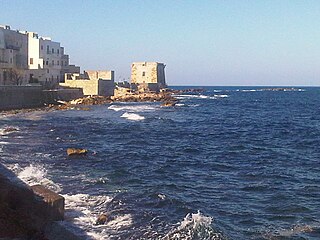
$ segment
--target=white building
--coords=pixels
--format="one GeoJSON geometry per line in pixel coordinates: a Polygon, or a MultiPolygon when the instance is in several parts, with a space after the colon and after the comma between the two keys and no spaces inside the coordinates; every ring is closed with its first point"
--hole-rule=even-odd
{"type": "Polygon", "coordinates": [[[35,78],[43,85],[49,87],[57,86],[60,81],[61,83],[64,79],[64,75],[70,67],[69,64],[69,56],[64,54],[64,49],[59,42],[53,42],[50,38],[40,37],[40,39],[36,33],[28,32],[28,46],[29,52],[28,56],[29,60],[30,77],[30,81],[34,81],[35,78]]]}
{"type": "Polygon", "coordinates": [[[27,60],[28,62],[28,53],[27,36],[19,31],[14,31],[10,29],[10,26],[0,25],[0,85],[20,85],[26,83],[26,71],[28,68],[27,60]]]}
{"type": "Polygon", "coordinates": [[[57,83],[64,81],[64,73],[80,73],[80,68],[73,65],[69,65],[69,56],[64,53],[64,49],[59,42],[55,42],[46,37],[39,37],[37,33],[24,31],[12,31],[9,26],[0,26],[0,84],[8,84],[8,73],[14,69],[24,70],[24,84],[31,83],[39,83],[47,88],[52,88],[59,85],[57,83]]]}

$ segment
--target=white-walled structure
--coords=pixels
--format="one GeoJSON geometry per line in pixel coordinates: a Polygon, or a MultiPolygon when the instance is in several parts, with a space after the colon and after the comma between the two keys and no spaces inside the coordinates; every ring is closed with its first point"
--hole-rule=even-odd
{"type": "Polygon", "coordinates": [[[73,65],[69,65],[69,56],[64,53],[64,48],[57,42],[52,41],[51,38],[43,37],[39,37],[37,33],[33,32],[11,30],[9,26],[0,26],[0,85],[5,85],[9,84],[8,77],[10,72],[16,71],[23,72],[23,84],[41,83],[46,88],[52,88],[58,86],[58,83],[64,81],[64,73],[80,73],[80,68],[73,65]]]}
{"type": "Polygon", "coordinates": [[[28,65],[28,53],[27,36],[23,32],[10,30],[10,26],[0,25],[0,85],[18,85],[25,84],[26,80],[28,65]]]}

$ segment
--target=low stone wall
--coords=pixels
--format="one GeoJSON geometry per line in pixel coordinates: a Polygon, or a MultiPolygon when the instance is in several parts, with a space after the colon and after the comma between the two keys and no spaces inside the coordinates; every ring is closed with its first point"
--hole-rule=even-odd
{"type": "Polygon", "coordinates": [[[74,88],[70,89],[64,89],[48,90],[44,90],[43,93],[43,99],[45,103],[53,103],[57,101],[58,100],[66,101],[70,101],[74,99],[82,98],[84,96],[83,94],[83,90],[80,88],[74,88]]]}
{"type": "Polygon", "coordinates": [[[63,220],[64,208],[64,198],[40,185],[37,185],[30,187],[15,176],[12,172],[2,165],[0,163],[0,239],[17,239],[33,239],[37,240],[50,239],[48,240],[59,239],[72,240],[81,239],[70,232],[63,227],[59,225],[57,221],[63,220]],[[56,237],[63,234],[63,238],[56,237]]]}
{"type": "Polygon", "coordinates": [[[23,108],[30,108],[42,106],[44,102],[43,99],[42,89],[41,86],[0,86],[0,110],[20,109],[23,108]]]}

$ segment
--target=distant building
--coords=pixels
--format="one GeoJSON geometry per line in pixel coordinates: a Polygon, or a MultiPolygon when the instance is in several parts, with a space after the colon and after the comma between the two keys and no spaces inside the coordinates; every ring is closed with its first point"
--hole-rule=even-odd
{"type": "Polygon", "coordinates": [[[165,64],[156,62],[133,62],[131,68],[131,84],[136,85],[141,85],[140,88],[147,88],[151,90],[152,91],[159,91],[160,88],[164,88],[168,85],[166,85],[165,76],[165,64]],[[146,87],[141,87],[141,86],[145,86],[146,87]]]}
{"type": "Polygon", "coordinates": [[[84,95],[91,96],[95,95],[104,96],[113,96],[114,94],[115,83],[114,82],[114,71],[84,71],[84,74],[76,73],[69,73],[65,74],[65,79],[64,83],[60,83],[60,86],[65,87],[78,88],[82,88],[84,95]]]}
{"type": "Polygon", "coordinates": [[[51,88],[57,86],[59,82],[64,80],[64,73],[80,73],[80,68],[73,65],[69,65],[69,56],[64,53],[64,48],[57,42],[52,41],[50,38],[43,37],[39,37],[37,33],[33,32],[11,30],[9,26],[4,26],[0,25],[0,85],[16,85],[38,83],[48,88],[51,88]],[[17,84],[17,75],[19,74],[20,84],[17,84]]]}

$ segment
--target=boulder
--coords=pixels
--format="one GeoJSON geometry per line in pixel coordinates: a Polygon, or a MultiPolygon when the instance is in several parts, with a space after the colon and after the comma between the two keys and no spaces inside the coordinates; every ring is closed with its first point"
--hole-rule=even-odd
{"type": "Polygon", "coordinates": [[[176,105],[176,101],[166,101],[162,103],[161,106],[166,107],[172,107],[176,105]]]}
{"type": "Polygon", "coordinates": [[[88,153],[88,150],[86,149],[68,148],[67,151],[68,156],[77,155],[84,155],[88,153]]]}
{"type": "Polygon", "coordinates": [[[102,214],[97,218],[96,223],[96,225],[101,225],[105,223],[108,219],[108,216],[106,214],[102,214]]]}

